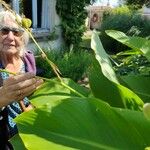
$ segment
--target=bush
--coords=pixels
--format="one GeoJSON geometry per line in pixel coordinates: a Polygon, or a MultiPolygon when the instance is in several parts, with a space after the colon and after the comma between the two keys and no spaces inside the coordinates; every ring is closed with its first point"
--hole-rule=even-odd
{"type": "Polygon", "coordinates": [[[146,57],[139,54],[137,55],[122,56],[116,55],[112,56],[116,63],[117,61],[118,65],[114,65],[114,69],[117,74],[122,76],[125,75],[139,75],[137,74],[144,75],[148,75],[149,77],[150,73],[150,63],[146,58],[146,57]]]}
{"type": "Polygon", "coordinates": [[[84,33],[86,30],[85,24],[85,20],[87,16],[87,11],[86,13],[85,6],[86,6],[90,4],[90,0],[70,0],[57,0],[56,3],[56,8],[57,12],[61,19],[61,23],[63,35],[64,40],[66,44],[66,46],[70,47],[70,45],[73,45],[78,48],[80,43],[82,42],[82,37],[84,33]]]}
{"type": "MultiPolygon", "coordinates": [[[[57,51],[56,50],[54,51],[50,51],[46,52],[46,55],[57,65],[59,69],[62,74],[63,77],[65,77],[73,79],[75,81],[77,81],[83,78],[83,76],[86,76],[87,70],[89,66],[91,63],[91,54],[87,51],[83,50],[76,52],[57,51]]],[[[37,58],[36,59],[37,67],[39,71],[38,71],[40,76],[50,78],[55,76],[52,70],[48,64],[40,57],[39,57],[37,58]]]]}
{"type": "Polygon", "coordinates": [[[115,53],[121,51],[119,50],[123,50],[127,48],[127,47],[120,43],[119,43],[113,39],[106,35],[105,30],[109,30],[113,29],[114,30],[118,30],[126,33],[130,28],[131,25],[130,24],[129,20],[131,20],[131,16],[124,14],[119,14],[111,16],[110,16],[102,23],[101,27],[101,31],[100,38],[103,44],[104,48],[107,52],[115,53]]]}

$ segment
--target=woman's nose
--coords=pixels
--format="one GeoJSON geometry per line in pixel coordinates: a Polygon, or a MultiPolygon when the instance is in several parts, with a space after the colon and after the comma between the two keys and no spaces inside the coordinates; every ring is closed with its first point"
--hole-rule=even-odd
{"type": "Polygon", "coordinates": [[[14,40],[12,39],[14,39],[14,35],[12,31],[9,31],[8,35],[7,33],[7,38],[14,40]]]}

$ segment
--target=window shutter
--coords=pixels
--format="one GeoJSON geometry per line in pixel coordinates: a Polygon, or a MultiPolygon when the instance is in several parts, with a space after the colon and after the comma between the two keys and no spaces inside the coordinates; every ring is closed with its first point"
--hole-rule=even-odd
{"type": "Polygon", "coordinates": [[[15,12],[19,14],[19,4],[18,0],[12,0],[12,6],[13,10],[17,11],[15,12]]]}
{"type": "Polygon", "coordinates": [[[41,28],[51,29],[50,30],[50,32],[53,28],[55,23],[54,24],[55,19],[54,21],[55,16],[54,13],[55,8],[55,4],[54,0],[45,0],[43,1],[42,2],[42,21],[41,28]]]}
{"type": "Polygon", "coordinates": [[[49,15],[50,13],[49,25],[50,31],[52,31],[55,25],[55,10],[56,0],[49,0],[49,9],[50,11],[49,15]]]}
{"type": "Polygon", "coordinates": [[[37,28],[37,0],[32,0],[32,14],[33,26],[32,24],[33,28],[37,28]]]}

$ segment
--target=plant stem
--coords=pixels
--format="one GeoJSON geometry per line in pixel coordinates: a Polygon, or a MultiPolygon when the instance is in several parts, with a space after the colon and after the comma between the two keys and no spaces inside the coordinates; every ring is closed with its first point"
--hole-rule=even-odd
{"type": "Polygon", "coordinates": [[[16,75],[16,73],[11,72],[4,69],[0,69],[0,72],[4,72],[9,74],[16,75]]]}
{"type": "MultiPolygon", "coordinates": [[[[65,84],[63,80],[61,79],[59,83],[62,85],[63,86],[68,89],[72,92],[79,96],[79,97],[83,97],[84,99],[85,96],[81,94],[66,84],[65,84]]],[[[58,83],[57,81],[54,81],[50,79],[38,76],[34,76],[37,78],[45,80],[45,81],[58,83]]],[[[4,69],[0,69],[0,72],[5,72],[9,74],[16,75],[16,73],[11,72],[4,69]]]]}
{"type": "Polygon", "coordinates": [[[45,58],[45,59],[52,68],[55,73],[59,79],[61,82],[62,80],[59,74],[60,72],[57,66],[50,60],[48,58],[45,53],[36,41],[33,36],[31,32],[29,31],[31,30],[26,29],[26,30],[29,34],[33,41],[41,52],[42,53],[42,57],[45,58]]]}

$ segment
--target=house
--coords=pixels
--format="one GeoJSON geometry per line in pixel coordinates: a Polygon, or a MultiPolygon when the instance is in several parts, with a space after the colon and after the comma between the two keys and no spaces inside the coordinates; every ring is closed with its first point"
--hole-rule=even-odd
{"type": "MultiPolygon", "coordinates": [[[[26,17],[31,19],[32,21],[32,32],[34,36],[42,48],[49,49],[56,49],[60,48],[63,41],[61,37],[61,32],[59,24],[60,24],[60,20],[56,12],[55,6],[56,4],[56,0],[5,0],[5,2],[9,3],[14,11],[16,11],[19,15],[24,14],[26,17]]],[[[29,45],[29,49],[37,49],[35,46],[35,45],[30,39],[29,45]]]]}

